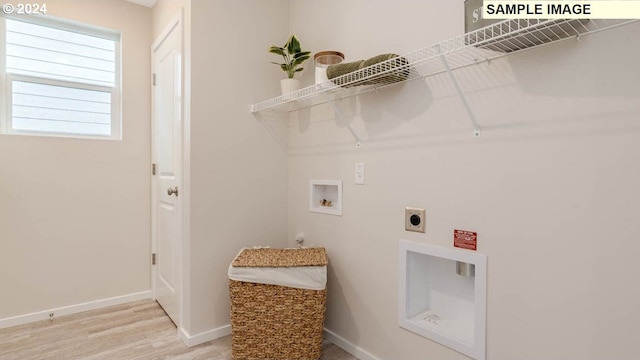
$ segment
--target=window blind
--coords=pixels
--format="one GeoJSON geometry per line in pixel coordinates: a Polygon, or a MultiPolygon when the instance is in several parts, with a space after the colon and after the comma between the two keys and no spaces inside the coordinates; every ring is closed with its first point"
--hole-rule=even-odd
{"type": "Polygon", "coordinates": [[[12,81],[12,104],[13,125],[14,129],[38,132],[60,132],[70,134],[87,134],[109,136],[111,132],[111,94],[107,92],[49,85],[19,81],[12,81]]]}
{"type": "Polygon", "coordinates": [[[6,73],[25,75],[111,87],[115,85],[115,41],[65,30],[57,29],[25,22],[6,19],[6,73]]]}
{"type": "Polygon", "coordinates": [[[107,36],[100,32],[93,34],[90,27],[86,29],[75,25],[69,30],[62,25],[5,19],[5,70],[9,87],[10,131],[22,133],[43,133],[120,138],[118,60],[119,35],[107,36]]]}

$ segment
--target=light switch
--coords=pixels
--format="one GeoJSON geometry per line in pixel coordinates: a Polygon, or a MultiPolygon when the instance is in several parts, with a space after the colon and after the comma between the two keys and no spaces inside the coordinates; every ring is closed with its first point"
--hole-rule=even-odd
{"type": "Polygon", "coordinates": [[[365,183],[365,167],[364,163],[356,163],[355,166],[355,184],[362,185],[366,184],[365,183]]]}

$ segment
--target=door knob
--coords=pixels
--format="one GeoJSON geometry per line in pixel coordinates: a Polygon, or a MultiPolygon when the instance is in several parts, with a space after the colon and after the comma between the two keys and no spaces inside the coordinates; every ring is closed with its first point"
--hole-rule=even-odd
{"type": "Polygon", "coordinates": [[[167,192],[169,196],[174,195],[174,193],[177,198],[178,194],[178,187],[176,186],[172,189],[173,188],[168,188],[167,192]]]}

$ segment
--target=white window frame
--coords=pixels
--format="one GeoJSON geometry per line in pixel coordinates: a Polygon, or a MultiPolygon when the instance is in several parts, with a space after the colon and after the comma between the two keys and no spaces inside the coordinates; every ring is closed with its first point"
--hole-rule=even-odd
{"type": "Polygon", "coordinates": [[[122,125],[121,88],[122,84],[121,71],[122,64],[121,51],[121,37],[119,32],[102,28],[87,24],[74,22],[48,16],[30,16],[24,15],[18,16],[0,15],[0,109],[6,109],[6,111],[0,111],[0,134],[15,135],[29,135],[55,137],[112,140],[122,140],[122,125]],[[83,34],[88,36],[99,37],[115,41],[115,62],[114,87],[95,85],[16,74],[7,74],[6,69],[6,28],[5,19],[11,19],[83,34]],[[61,132],[45,132],[18,130],[13,129],[12,118],[12,85],[14,81],[29,82],[39,84],[105,92],[111,93],[111,134],[107,136],[84,134],[77,134],[61,132]]]}

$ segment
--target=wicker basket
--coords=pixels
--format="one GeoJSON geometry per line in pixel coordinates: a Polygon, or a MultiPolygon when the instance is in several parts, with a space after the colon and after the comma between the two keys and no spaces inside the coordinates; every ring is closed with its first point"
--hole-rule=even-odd
{"type": "MultiPolygon", "coordinates": [[[[231,308],[232,342],[232,356],[234,360],[251,360],[320,359],[326,302],[326,290],[313,290],[229,280],[231,308]]],[[[310,249],[245,249],[231,264],[235,267],[275,267],[324,266],[328,263],[324,247],[310,249]]]]}

